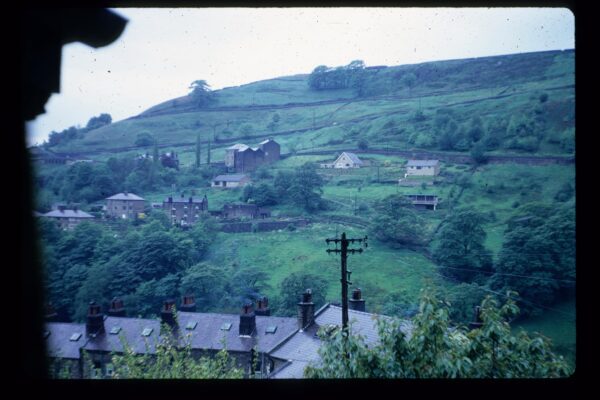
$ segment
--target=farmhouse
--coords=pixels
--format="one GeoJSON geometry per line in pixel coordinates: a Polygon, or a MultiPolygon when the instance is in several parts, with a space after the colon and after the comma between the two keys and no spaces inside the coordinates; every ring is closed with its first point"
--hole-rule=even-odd
{"type": "Polygon", "coordinates": [[[416,208],[423,209],[436,210],[437,204],[438,206],[439,199],[437,195],[412,194],[406,196],[412,203],[416,208]]]}
{"type": "Polygon", "coordinates": [[[277,367],[267,356],[272,349],[297,329],[297,318],[271,316],[267,298],[263,297],[256,301],[256,309],[252,303],[245,304],[239,314],[197,313],[194,296],[185,296],[180,307],[175,312],[175,303],[172,299],[164,302],[160,312],[160,319],[129,318],[125,316],[123,304],[119,299],[113,299],[106,317],[101,311],[101,306],[93,302],[89,306],[85,324],[46,322],[44,334],[49,356],[58,362],[57,369],[67,365],[72,378],[108,377],[112,375],[111,353],[121,354],[125,351],[121,337],[135,353],[154,355],[156,351],[156,346],[167,338],[168,333],[161,330],[161,322],[170,327],[177,346],[182,348],[189,345],[195,358],[203,356],[213,356],[225,346],[240,368],[241,366],[249,376],[255,363],[257,376],[265,376],[277,367]],[[90,359],[92,368],[83,359],[84,350],[90,359]]]}
{"type": "Polygon", "coordinates": [[[265,163],[271,163],[280,159],[280,145],[271,138],[260,143],[258,147],[252,148],[244,144],[239,143],[227,148],[226,147],[225,162],[226,167],[236,172],[246,172],[254,170],[259,166],[265,163]]]}
{"type": "Polygon", "coordinates": [[[407,170],[406,171],[407,175],[411,175],[432,176],[438,175],[440,171],[440,167],[439,160],[409,160],[406,165],[407,170]]]}
{"type": "Polygon", "coordinates": [[[72,209],[67,209],[63,206],[59,206],[58,209],[49,212],[42,215],[42,217],[50,218],[56,220],[59,224],[62,229],[67,230],[71,230],[75,228],[80,223],[85,221],[89,221],[93,220],[93,216],[76,208],[72,209]]]}
{"type": "Polygon", "coordinates": [[[192,197],[187,198],[182,194],[178,199],[170,196],[163,201],[162,207],[169,217],[173,225],[182,225],[180,226],[192,225],[199,220],[202,213],[208,211],[208,201],[206,195],[201,199],[192,197]]]}
{"type": "Polygon", "coordinates": [[[321,164],[321,168],[340,168],[344,169],[353,168],[360,168],[364,163],[353,153],[348,152],[344,152],[332,163],[327,163],[321,164]]]}
{"type": "Polygon", "coordinates": [[[220,175],[214,178],[211,183],[211,187],[227,188],[231,188],[242,187],[251,182],[250,178],[244,174],[230,174],[228,175],[220,175]]]}
{"type": "Polygon", "coordinates": [[[137,218],[139,214],[144,212],[145,203],[145,199],[132,193],[124,192],[112,196],[106,199],[107,200],[106,211],[106,215],[110,217],[127,219],[128,218],[137,218]]]}

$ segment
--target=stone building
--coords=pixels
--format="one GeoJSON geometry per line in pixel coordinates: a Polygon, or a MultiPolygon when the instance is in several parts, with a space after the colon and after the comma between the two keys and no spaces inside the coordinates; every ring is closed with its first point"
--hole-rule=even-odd
{"type": "Polygon", "coordinates": [[[252,182],[251,181],[250,177],[244,174],[228,174],[226,175],[219,175],[214,178],[211,183],[211,187],[214,187],[228,189],[233,188],[242,187],[252,182]]]}
{"type": "Polygon", "coordinates": [[[202,214],[208,211],[208,201],[206,195],[202,198],[186,197],[182,194],[179,198],[170,196],[163,201],[163,209],[168,215],[173,225],[179,225],[183,226],[192,225],[201,218],[202,214]]]}
{"type": "Polygon", "coordinates": [[[359,168],[363,166],[364,164],[362,160],[360,160],[356,154],[348,152],[342,152],[338,157],[333,163],[321,163],[320,166],[322,168],[335,168],[340,169],[359,168]]]}
{"type": "Polygon", "coordinates": [[[221,217],[227,219],[238,219],[242,218],[253,219],[262,219],[270,217],[270,210],[260,207],[255,204],[237,203],[233,204],[231,203],[224,205],[222,210],[219,215],[221,217]]]}
{"type": "Polygon", "coordinates": [[[225,160],[225,165],[230,171],[241,172],[249,172],[254,170],[261,165],[274,162],[280,159],[280,145],[271,138],[260,143],[258,147],[252,148],[244,144],[239,143],[229,147],[226,149],[225,160]]]}
{"type": "Polygon", "coordinates": [[[108,217],[128,219],[133,219],[138,218],[139,214],[144,213],[145,203],[145,199],[132,193],[124,192],[112,196],[106,199],[107,200],[106,209],[106,214],[108,217]]]}
{"type": "Polygon", "coordinates": [[[87,221],[93,221],[94,217],[87,213],[76,208],[72,209],[67,209],[61,205],[57,209],[41,215],[42,217],[49,218],[57,221],[60,226],[63,230],[71,230],[73,229],[82,222],[87,221]]]}

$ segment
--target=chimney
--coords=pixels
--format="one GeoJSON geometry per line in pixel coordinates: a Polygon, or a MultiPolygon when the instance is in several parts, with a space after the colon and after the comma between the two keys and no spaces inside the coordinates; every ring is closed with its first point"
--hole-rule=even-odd
{"type": "Polygon", "coordinates": [[[169,196],[168,199],[168,203],[172,203],[173,201],[173,200],[172,196],[169,196]]]}
{"type": "Polygon", "coordinates": [[[86,335],[94,337],[101,334],[105,333],[104,324],[104,317],[101,311],[101,306],[97,305],[95,301],[90,301],[89,305],[86,323],[86,335]]]}
{"type": "Polygon", "coordinates": [[[302,301],[298,303],[298,319],[299,329],[302,330],[306,328],[312,324],[314,320],[314,309],[315,307],[312,301],[312,294],[311,289],[307,289],[302,295],[302,301]]]}
{"type": "Polygon", "coordinates": [[[268,306],[268,299],[265,295],[257,300],[257,307],[255,313],[256,315],[263,316],[270,316],[270,309],[268,306]]]}
{"type": "Polygon", "coordinates": [[[119,298],[115,297],[111,302],[111,303],[110,307],[108,311],[108,315],[114,317],[125,317],[125,310],[123,301],[119,298]]]}
{"type": "Polygon", "coordinates": [[[189,203],[193,203],[193,197],[189,197],[189,203]]]}
{"type": "Polygon", "coordinates": [[[256,329],[256,315],[254,311],[251,303],[246,303],[243,307],[240,317],[239,330],[239,336],[251,336],[256,329]]]}
{"type": "Polygon", "coordinates": [[[469,324],[469,329],[471,329],[471,330],[480,328],[483,324],[483,322],[481,316],[481,307],[479,306],[475,306],[474,309],[474,321],[470,323],[469,324]]]}
{"type": "Polygon", "coordinates": [[[357,311],[360,311],[365,312],[365,301],[362,297],[361,290],[360,288],[355,288],[352,293],[352,297],[349,301],[349,309],[357,311]]]}
{"type": "Polygon", "coordinates": [[[184,295],[180,309],[181,311],[190,312],[196,312],[196,307],[195,298],[193,295],[189,294],[185,296],[184,295]]]}
{"type": "Polygon", "coordinates": [[[73,210],[76,214],[78,210],[78,206],[76,205],[73,206],[73,210]]]}
{"type": "Polygon", "coordinates": [[[45,312],[44,319],[47,322],[57,322],[58,320],[58,315],[51,303],[47,303],[45,308],[45,312]]]}
{"type": "Polygon", "coordinates": [[[122,193],[126,196],[128,196],[128,192],[126,190],[122,193]]]}
{"type": "Polygon", "coordinates": [[[161,319],[162,323],[168,325],[173,330],[177,329],[176,314],[175,305],[175,301],[171,299],[164,301],[163,306],[161,312],[161,319]]]}
{"type": "Polygon", "coordinates": [[[58,210],[62,213],[64,213],[65,207],[64,205],[58,205],[58,210]]]}

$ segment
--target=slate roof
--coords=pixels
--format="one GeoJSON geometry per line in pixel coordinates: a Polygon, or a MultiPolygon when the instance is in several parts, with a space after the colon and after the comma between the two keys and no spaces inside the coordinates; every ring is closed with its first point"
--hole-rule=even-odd
{"type": "Polygon", "coordinates": [[[234,314],[198,313],[178,312],[178,317],[181,335],[190,335],[188,340],[193,349],[203,349],[222,350],[224,338],[227,350],[245,352],[249,351],[256,345],[259,352],[269,352],[286,337],[297,329],[297,318],[266,316],[256,316],[256,330],[252,337],[239,337],[239,325],[240,315],[234,314]],[[198,323],[194,330],[186,330],[186,325],[191,321],[198,323]],[[277,330],[273,334],[265,332],[268,326],[277,326],[277,330]],[[227,331],[220,329],[224,323],[231,323],[231,328],[227,331]]]}
{"type": "Polygon", "coordinates": [[[80,210],[76,210],[64,209],[63,211],[57,210],[53,210],[47,213],[43,214],[44,217],[67,218],[94,218],[93,216],[85,212],[80,210]]]}
{"type": "MultiPolygon", "coordinates": [[[[179,311],[177,315],[179,324],[178,334],[179,344],[183,346],[189,343],[192,349],[213,350],[219,351],[225,346],[228,351],[243,352],[249,352],[255,345],[262,352],[268,352],[297,329],[297,318],[266,316],[256,316],[256,330],[252,336],[244,337],[239,336],[239,325],[240,315],[234,314],[196,313],[179,311]],[[191,322],[197,322],[195,329],[189,330],[185,327],[191,322]],[[275,333],[266,333],[266,329],[271,326],[277,326],[275,333]],[[223,323],[231,323],[230,330],[221,330],[223,323]]],[[[71,358],[79,358],[79,347],[89,351],[113,352],[123,352],[123,345],[121,338],[136,353],[154,354],[156,350],[156,345],[165,337],[160,334],[160,319],[150,319],[104,316],[105,333],[92,337],[85,337],[85,324],[65,323],[46,323],[46,330],[51,332],[48,338],[48,352],[52,357],[71,358]],[[68,340],[74,332],[83,334],[76,343],[68,340]],[[147,328],[152,328],[152,333],[146,337],[141,334],[147,328]],[[111,330],[116,327],[121,328],[118,333],[110,334],[111,330]]]]}
{"type": "MultiPolygon", "coordinates": [[[[287,365],[271,374],[269,378],[302,378],[305,365],[311,362],[316,363],[319,359],[318,350],[321,345],[321,341],[316,334],[321,326],[333,325],[342,326],[342,307],[327,304],[315,313],[315,323],[303,331],[298,331],[287,340],[283,342],[271,352],[270,356],[290,361],[287,365]]],[[[367,345],[375,344],[379,339],[375,317],[384,318],[391,318],[386,316],[353,310],[349,310],[349,319],[351,323],[351,333],[363,336],[367,345]]],[[[400,327],[409,337],[413,326],[409,321],[403,321],[400,327]]]]}
{"type": "Polygon", "coordinates": [[[132,193],[119,193],[117,194],[107,198],[106,200],[144,200],[143,198],[136,195],[132,193]]]}
{"type": "Polygon", "coordinates": [[[123,352],[123,346],[121,340],[122,337],[130,348],[136,353],[145,353],[154,354],[156,350],[156,345],[160,339],[160,321],[157,319],[149,319],[118,317],[109,317],[104,319],[105,333],[94,338],[90,338],[83,349],[92,351],[123,352]],[[151,328],[152,332],[148,337],[142,336],[142,333],[145,328],[151,328]],[[117,326],[121,328],[118,334],[111,334],[110,331],[117,326]]]}
{"type": "Polygon", "coordinates": [[[46,323],[44,330],[51,333],[45,340],[48,353],[51,357],[73,359],[80,359],[80,354],[79,349],[84,346],[87,340],[85,333],[85,324],[67,323],[46,323]],[[77,333],[81,334],[80,338],[76,341],[71,341],[70,339],[72,335],[77,333]]]}
{"type": "Polygon", "coordinates": [[[220,175],[213,178],[213,181],[238,182],[239,182],[243,179],[248,177],[244,174],[230,174],[228,175],[220,175]]]}
{"type": "Polygon", "coordinates": [[[353,163],[360,165],[364,164],[363,163],[356,155],[356,154],[348,152],[343,152],[334,163],[338,161],[344,154],[348,156],[353,163]]]}
{"type": "Polygon", "coordinates": [[[272,143],[278,144],[275,140],[271,139],[267,139],[259,143],[259,145],[263,145],[268,143],[270,142],[274,142],[272,143]]]}
{"type": "Polygon", "coordinates": [[[409,160],[406,165],[407,166],[426,166],[430,167],[439,165],[439,160],[409,160]]]}
{"type": "Polygon", "coordinates": [[[227,148],[227,150],[231,150],[231,149],[235,150],[242,151],[246,150],[248,147],[247,145],[238,143],[239,144],[235,144],[227,148]]]}

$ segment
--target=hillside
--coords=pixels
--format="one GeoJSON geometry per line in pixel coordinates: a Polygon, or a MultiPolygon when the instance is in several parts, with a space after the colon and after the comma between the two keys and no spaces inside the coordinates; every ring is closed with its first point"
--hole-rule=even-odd
{"type": "Polygon", "coordinates": [[[318,148],[335,150],[340,145],[356,147],[359,139],[367,140],[371,148],[422,149],[468,151],[468,144],[462,143],[451,149],[440,145],[440,136],[445,128],[443,118],[450,117],[460,129],[468,130],[473,116],[481,117],[484,126],[501,142],[490,145],[488,151],[503,153],[572,154],[574,130],[574,51],[552,51],[470,59],[432,62],[367,70],[364,94],[359,98],[351,89],[313,90],[307,85],[308,75],[287,76],[214,91],[218,101],[208,108],[198,109],[188,96],[170,100],[150,108],[137,116],[87,132],[84,137],[52,148],[57,152],[93,155],[103,151],[144,151],[135,147],[137,134],[147,132],[154,136],[161,147],[178,147],[181,154],[191,151],[198,131],[204,141],[215,141],[215,159],[219,159],[219,149],[236,142],[257,141],[265,137],[273,137],[283,144],[282,153],[318,148]],[[499,138],[509,130],[511,117],[517,127],[521,122],[528,130],[534,144],[510,142],[511,138],[499,138]],[[413,72],[417,78],[414,87],[408,89],[401,81],[401,76],[413,72]],[[275,114],[279,114],[279,123],[270,124],[275,114]],[[548,97],[542,105],[539,99],[542,94],[548,97]]]}

